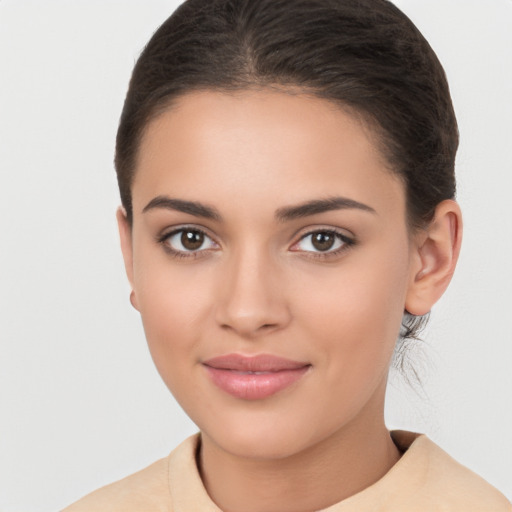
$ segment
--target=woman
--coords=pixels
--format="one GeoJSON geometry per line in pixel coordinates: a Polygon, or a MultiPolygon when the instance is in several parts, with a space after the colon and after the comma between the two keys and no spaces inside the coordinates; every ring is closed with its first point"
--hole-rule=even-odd
{"type": "Polygon", "coordinates": [[[431,48],[414,26],[396,7],[384,0],[187,0],[155,33],[135,66],[119,127],[116,151],[116,167],[122,202],[118,222],[132,305],[140,312],[152,357],[165,383],[200,430],[166,457],[140,472],[89,495],[65,510],[218,510],[227,511],[394,510],[511,510],[509,502],[486,482],[454,461],[425,436],[401,431],[389,432],[384,423],[384,396],[392,355],[417,329],[450,282],[457,262],[462,234],[461,212],[455,197],[454,163],[458,142],[457,126],[444,73],[431,48]]]}

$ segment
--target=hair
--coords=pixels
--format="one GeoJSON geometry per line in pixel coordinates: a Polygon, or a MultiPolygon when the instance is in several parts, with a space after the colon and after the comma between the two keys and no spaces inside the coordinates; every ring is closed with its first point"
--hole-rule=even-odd
{"type": "MultiPolygon", "coordinates": [[[[133,70],[117,134],[115,163],[121,198],[130,225],[133,219],[131,189],[137,166],[138,150],[147,125],[182,95],[198,90],[230,91],[276,87],[284,91],[300,91],[331,101],[362,119],[374,134],[390,170],[402,179],[405,186],[408,225],[411,229],[423,226],[432,220],[436,207],[441,201],[455,197],[454,161],[458,145],[458,129],[445,73],[432,48],[408,17],[387,0],[186,0],[157,30],[142,52],[133,70]]],[[[401,339],[416,338],[425,317],[413,317],[405,313],[401,339]]]]}

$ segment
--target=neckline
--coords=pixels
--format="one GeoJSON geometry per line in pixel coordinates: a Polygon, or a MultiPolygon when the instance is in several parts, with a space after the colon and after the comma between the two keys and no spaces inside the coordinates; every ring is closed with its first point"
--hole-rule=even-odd
{"type": "MultiPolygon", "coordinates": [[[[197,457],[202,435],[198,432],[187,439],[170,454],[168,464],[169,489],[174,512],[186,512],[190,510],[200,510],[204,512],[222,512],[210,498],[203,484],[197,463],[197,457]]],[[[389,432],[394,443],[402,454],[400,458],[381,479],[359,492],[318,512],[342,512],[355,511],[366,502],[373,499],[386,488],[392,488],[399,484],[405,474],[413,487],[415,482],[421,482],[422,475],[415,473],[413,462],[416,458],[418,452],[427,447],[430,441],[425,435],[401,430],[393,430],[389,432]]]]}

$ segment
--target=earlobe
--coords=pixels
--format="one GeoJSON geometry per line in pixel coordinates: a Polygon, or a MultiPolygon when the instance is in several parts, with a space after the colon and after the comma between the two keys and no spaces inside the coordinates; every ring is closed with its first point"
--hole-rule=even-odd
{"type": "Polygon", "coordinates": [[[421,231],[416,238],[411,270],[410,280],[406,298],[405,309],[414,316],[421,316],[429,312],[434,304],[438,301],[448,286],[454,273],[460,250],[462,238],[462,218],[459,205],[454,200],[445,200],[438,205],[433,219],[426,229],[421,231]]]}
{"type": "Polygon", "coordinates": [[[132,235],[132,229],[128,221],[125,209],[121,206],[119,206],[116,213],[120,239],[121,248],[124,262],[126,274],[131,287],[132,287],[132,291],[130,295],[130,302],[135,309],[138,309],[136,296],[133,290],[134,286],[133,271],[133,258],[132,235]]]}

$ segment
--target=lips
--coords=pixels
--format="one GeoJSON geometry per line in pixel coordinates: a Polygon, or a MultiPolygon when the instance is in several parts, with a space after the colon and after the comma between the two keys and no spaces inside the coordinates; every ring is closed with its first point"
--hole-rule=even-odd
{"type": "Polygon", "coordinates": [[[311,366],[309,363],[295,361],[267,354],[252,356],[246,356],[239,354],[228,354],[204,361],[203,364],[214,384],[225,392],[237,398],[248,400],[260,400],[271,396],[287,388],[301,379],[311,366]]]}

